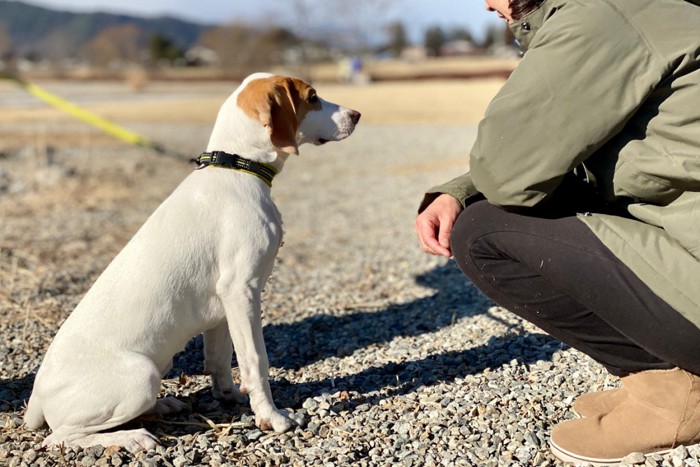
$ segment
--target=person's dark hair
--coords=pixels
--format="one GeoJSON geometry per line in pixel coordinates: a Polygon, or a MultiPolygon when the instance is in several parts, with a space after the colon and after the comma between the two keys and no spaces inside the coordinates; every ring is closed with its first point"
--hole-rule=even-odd
{"type": "Polygon", "coordinates": [[[511,11],[511,17],[516,20],[518,20],[523,16],[537,8],[545,0],[510,0],[509,4],[511,11]]]}

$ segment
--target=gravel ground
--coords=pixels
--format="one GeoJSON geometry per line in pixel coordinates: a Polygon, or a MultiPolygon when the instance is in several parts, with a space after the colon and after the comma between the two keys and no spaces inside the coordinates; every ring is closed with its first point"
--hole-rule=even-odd
{"type": "MultiPolygon", "coordinates": [[[[351,139],[319,148],[302,147],[302,156],[290,160],[272,188],[285,222],[285,242],[264,295],[264,329],[271,367],[271,385],[277,405],[304,416],[305,425],[283,435],[258,431],[248,406],[222,406],[210,396],[208,379],[202,375],[202,341],[196,337],[175,360],[173,369],[164,381],[162,394],[176,396],[190,407],[184,413],[162,419],[143,419],[132,423],[156,433],[162,444],[156,451],[132,455],[113,447],[44,449],[39,446],[48,431],[29,432],[21,427],[23,406],[30,393],[33,375],[55,331],[98,275],[149,214],[191,169],[186,164],[109,143],[98,148],[84,144],[54,148],[41,144],[3,153],[0,163],[0,375],[0,465],[169,466],[218,465],[429,466],[558,465],[547,449],[547,438],[555,422],[571,417],[570,404],[579,393],[617,385],[601,366],[488,301],[461,275],[453,262],[421,253],[412,226],[417,205],[425,188],[462,172],[476,129],[472,126],[361,124],[351,139]]],[[[185,153],[197,154],[207,140],[209,127],[182,124],[165,129],[154,126],[136,128],[185,153]]],[[[630,455],[627,465],[699,466],[700,449],[679,449],[646,461],[630,455]]],[[[45,134],[65,131],[65,125],[41,127],[45,134]]]]}

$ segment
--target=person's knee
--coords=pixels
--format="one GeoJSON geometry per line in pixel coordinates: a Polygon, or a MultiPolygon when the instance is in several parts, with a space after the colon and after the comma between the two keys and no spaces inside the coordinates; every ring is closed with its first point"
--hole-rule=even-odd
{"type": "Polygon", "coordinates": [[[472,246],[482,238],[492,232],[497,226],[497,219],[498,215],[501,210],[487,201],[483,200],[468,205],[460,215],[455,223],[451,236],[451,247],[454,258],[465,273],[472,259],[470,253],[472,246]]]}

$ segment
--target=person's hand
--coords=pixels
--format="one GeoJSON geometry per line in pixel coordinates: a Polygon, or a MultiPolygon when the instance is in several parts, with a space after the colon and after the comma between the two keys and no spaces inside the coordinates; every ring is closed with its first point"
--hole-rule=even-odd
{"type": "Polygon", "coordinates": [[[457,199],[450,195],[446,194],[441,194],[416,218],[415,227],[422,249],[427,253],[444,256],[448,258],[452,256],[450,244],[450,237],[455,221],[463,208],[457,199]]]}

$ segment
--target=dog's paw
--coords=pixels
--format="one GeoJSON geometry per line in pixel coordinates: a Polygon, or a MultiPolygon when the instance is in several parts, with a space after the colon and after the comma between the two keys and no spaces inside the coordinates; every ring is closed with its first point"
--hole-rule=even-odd
{"type": "Polygon", "coordinates": [[[159,445],[159,441],[155,436],[145,429],[141,429],[127,430],[104,433],[95,433],[83,435],[72,433],[53,433],[43,441],[42,447],[49,448],[66,444],[73,446],[85,448],[97,445],[108,446],[119,446],[130,452],[146,451],[153,450],[159,445]]]}
{"type": "Polygon", "coordinates": [[[157,438],[145,429],[134,430],[136,431],[132,435],[122,440],[118,440],[113,444],[118,444],[131,453],[135,453],[139,451],[146,451],[155,450],[158,445],[160,444],[157,438]]]}
{"type": "Polygon", "coordinates": [[[293,419],[288,412],[281,410],[275,410],[267,416],[260,416],[256,415],[256,425],[262,430],[272,430],[278,433],[285,432],[301,424],[295,419],[299,417],[295,415],[293,419]]]}
{"type": "Polygon", "coordinates": [[[173,397],[165,397],[157,400],[155,405],[148,414],[165,415],[179,412],[187,408],[187,404],[184,403],[173,397]]]}
{"type": "Polygon", "coordinates": [[[214,398],[221,401],[230,403],[243,404],[247,403],[249,399],[247,395],[242,392],[237,388],[235,386],[230,389],[221,389],[215,386],[212,389],[212,394],[214,398]]]}

